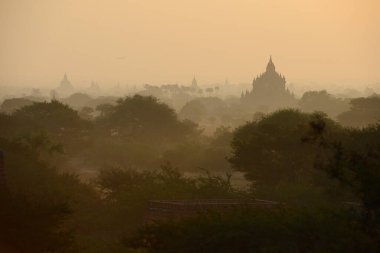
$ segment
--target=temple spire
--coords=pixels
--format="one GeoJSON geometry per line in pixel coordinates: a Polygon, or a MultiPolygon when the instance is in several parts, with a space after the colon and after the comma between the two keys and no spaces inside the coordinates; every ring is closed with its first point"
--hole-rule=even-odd
{"type": "Polygon", "coordinates": [[[266,69],[267,72],[275,72],[275,66],[272,60],[272,59],[271,55],[268,63],[266,69]]]}
{"type": "Polygon", "coordinates": [[[198,88],[197,80],[196,79],[195,75],[193,76],[192,85],[191,83],[192,88],[198,88]]]}

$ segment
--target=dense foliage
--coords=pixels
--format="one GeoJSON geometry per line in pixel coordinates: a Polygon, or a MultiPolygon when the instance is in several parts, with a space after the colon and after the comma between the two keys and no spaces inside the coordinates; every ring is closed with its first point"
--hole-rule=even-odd
{"type": "Polygon", "coordinates": [[[364,212],[366,224],[377,229],[380,224],[379,216],[380,212],[380,127],[379,125],[362,129],[346,129],[347,134],[342,138],[332,141],[326,135],[326,123],[321,119],[317,119],[311,122],[312,130],[313,130],[309,140],[321,148],[316,164],[316,168],[326,172],[330,177],[338,181],[353,192],[361,202],[364,212]]]}
{"type": "Polygon", "coordinates": [[[87,191],[86,187],[81,185],[78,181],[76,177],[68,175],[60,175],[51,167],[39,159],[36,151],[28,146],[17,141],[10,141],[0,138],[0,145],[6,156],[5,162],[6,166],[6,185],[7,189],[5,193],[1,194],[0,216],[1,228],[1,246],[6,249],[13,250],[17,252],[53,252],[59,249],[68,248],[72,245],[72,235],[68,227],[64,226],[65,220],[71,213],[73,209],[74,200],[73,196],[87,191]]]}
{"type": "Polygon", "coordinates": [[[364,127],[373,124],[380,123],[380,97],[376,96],[364,98],[358,98],[351,100],[350,104],[351,106],[350,110],[343,112],[337,117],[340,123],[346,126],[353,127],[364,127]]]}
{"type": "Polygon", "coordinates": [[[182,122],[178,120],[175,111],[165,104],[161,103],[154,97],[145,97],[136,95],[133,97],[127,97],[118,101],[116,106],[103,115],[101,121],[107,126],[113,128],[119,136],[124,137],[136,138],[157,139],[160,141],[169,141],[173,138],[177,138],[193,132],[193,125],[188,122],[182,122]]]}
{"type": "Polygon", "coordinates": [[[265,209],[258,209],[254,210],[245,210],[221,215],[216,213],[180,221],[154,224],[143,228],[136,236],[124,240],[125,245],[133,247],[149,249],[149,252],[182,252],[186,253],[209,252],[223,252],[227,253],[240,252],[261,252],[280,253],[297,252],[301,253],[310,252],[322,253],[337,252],[377,252],[380,248],[377,238],[363,231],[356,212],[348,210],[333,211],[329,210],[319,210],[265,209]]]}
{"type": "MultiPolygon", "coordinates": [[[[28,105],[10,114],[0,114],[0,148],[5,154],[6,187],[0,191],[1,252],[87,252],[92,253],[113,252],[379,252],[380,202],[380,127],[345,128],[321,113],[306,113],[295,110],[283,110],[268,114],[250,112],[252,120],[235,129],[221,125],[211,134],[205,135],[196,124],[179,118],[174,110],[152,97],[132,96],[113,103],[99,105],[96,110],[84,107],[79,112],[56,100],[28,105]],[[253,201],[256,197],[280,202],[279,206],[268,209],[238,209],[233,212],[212,213],[208,215],[144,226],[144,214],[148,200],[193,200],[225,198],[253,201]],[[246,176],[236,181],[242,173],[246,176]]],[[[232,107],[224,107],[222,100],[204,99],[190,104],[180,114],[205,123],[240,122],[227,117],[235,114],[232,107]],[[207,110],[198,119],[197,111],[200,107],[207,110]]],[[[371,107],[371,115],[376,115],[376,99],[352,100],[353,108],[350,113],[360,113],[371,107]]],[[[323,93],[305,95],[305,102],[321,97],[330,99],[329,95],[323,93]]]]}
{"type": "Polygon", "coordinates": [[[327,196],[334,197],[329,194],[321,195],[326,189],[326,185],[333,187],[326,176],[320,171],[314,169],[314,161],[318,152],[318,148],[302,141],[304,137],[308,135],[310,130],[309,122],[316,117],[323,117],[326,122],[326,134],[333,138],[342,133],[341,127],[321,114],[308,114],[293,110],[282,110],[264,117],[260,120],[247,123],[236,130],[231,143],[232,149],[232,156],[228,159],[236,169],[242,171],[249,180],[254,181],[256,189],[258,195],[265,198],[274,198],[277,200],[287,201],[308,200],[308,204],[323,198],[323,203],[327,196]]]}

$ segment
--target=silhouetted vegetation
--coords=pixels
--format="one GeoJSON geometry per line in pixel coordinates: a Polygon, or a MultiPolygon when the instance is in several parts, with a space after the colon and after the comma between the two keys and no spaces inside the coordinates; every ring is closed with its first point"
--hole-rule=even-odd
{"type": "MultiPolygon", "coordinates": [[[[88,186],[81,184],[76,176],[67,174],[58,174],[57,171],[39,158],[38,149],[22,141],[11,141],[0,138],[1,149],[4,151],[6,158],[6,180],[7,191],[1,193],[0,217],[1,223],[1,250],[7,252],[38,252],[55,252],[65,249],[69,250],[74,242],[73,233],[70,226],[66,224],[68,217],[82,205],[86,198],[96,197],[88,186]],[[84,197],[81,195],[87,195],[90,197],[84,197]]],[[[41,145],[41,149],[44,150],[44,145],[41,145]]]]}
{"type": "Polygon", "coordinates": [[[114,0],[0,0],[0,253],[348,253],[380,253],[380,0],[345,1],[259,0],[244,1],[114,0]]]}
{"type": "Polygon", "coordinates": [[[245,210],[222,215],[218,214],[211,214],[177,222],[169,222],[150,225],[142,229],[136,236],[124,240],[125,245],[132,247],[149,249],[149,252],[243,252],[343,252],[377,252],[379,245],[377,238],[363,231],[357,213],[349,210],[333,211],[329,210],[277,209],[258,209],[254,210],[245,210]]]}
{"type": "MultiPolygon", "coordinates": [[[[316,117],[323,117],[326,121],[326,134],[333,138],[341,134],[342,128],[331,120],[327,119],[326,116],[318,114],[308,114],[293,110],[283,110],[264,117],[261,120],[250,122],[239,128],[235,132],[234,137],[231,143],[232,149],[232,155],[229,159],[233,166],[244,173],[249,180],[253,181],[256,192],[262,198],[270,198],[278,200],[306,203],[310,204],[322,200],[325,202],[328,198],[334,196],[329,193],[323,194],[326,189],[326,184],[331,186],[331,183],[325,182],[327,179],[325,175],[313,167],[318,149],[301,141],[309,132],[309,122],[316,117]]],[[[333,192],[337,195],[336,188],[333,192]]]]}
{"type": "Polygon", "coordinates": [[[338,117],[339,122],[346,126],[355,127],[364,127],[373,124],[379,123],[380,119],[380,97],[373,96],[366,98],[357,98],[350,101],[351,106],[350,110],[345,112],[341,113],[338,117]]]}
{"type": "Polygon", "coordinates": [[[299,102],[299,106],[302,111],[309,112],[319,111],[327,114],[331,117],[334,118],[341,113],[346,112],[349,108],[347,99],[343,99],[337,98],[323,90],[321,91],[313,91],[305,92],[301,98],[299,102]]]}
{"type": "MultiPolygon", "coordinates": [[[[5,153],[5,170],[7,190],[1,196],[1,244],[1,250],[21,252],[376,252],[379,248],[379,193],[380,129],[377,125],[363,127],[367,124],[376,123],[376,98],[364,98],[351,101],[353,108],[337,117],[341,122],[344,117],[356,126],[355,112],[368,110],[368,121],[359,128],[346,128],[323,113],[310,111],[322,109],[311,102],[316,97],[316,104],[337,103],[343,106],[344,100],[335,100],[326,92],[304,95],[301,111],[289,109],[266,113],[251,110],[239,101],[204,98],[191,101],[177,114],[172,108],[153,97],[133,96],[92,106],[78,106],[77,111],[60,101],[38,102],[23,107],[10,114],[0,114],[0,147],[5,153]],[[212,211],[188,218],[162,221],[146,224],[145,219],[147,203],[151,200],[196,200],[231,199],[250,201],[262,199],[278,201],[278,205],[267,208],[238,208],[225,212],[212,211]]],[[[330,112],[331,116],[339,110],[330,112]]]]}

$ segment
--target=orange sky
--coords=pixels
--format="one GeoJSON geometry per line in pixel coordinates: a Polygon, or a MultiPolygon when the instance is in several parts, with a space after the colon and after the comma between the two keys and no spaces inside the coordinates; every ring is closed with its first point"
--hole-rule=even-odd
{"type": "Polygon", "coordinates": [[[263,71],[271,53],[278,70],[291,81],[305,80],[328,83],[354,83],[359,87],[380,81],[380,0],[377,0],[220,0],[0,0],[0,84],[11,83],[56,85],[66,71],[73,82],[84,83],[92,79],[104,84],[127,83],[189,83],[195,73],[200,83],[223,82],[226,77],[232,82],[250,82],[254,76],[263,71]]]}

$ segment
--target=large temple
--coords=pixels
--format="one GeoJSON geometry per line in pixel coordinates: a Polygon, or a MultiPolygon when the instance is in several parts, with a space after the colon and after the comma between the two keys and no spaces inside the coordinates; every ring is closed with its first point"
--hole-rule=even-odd
{"type": "Polygon", "coordinates": [[[255,78],[252,83],[252,90],[246,92],[242,94],[241,98],[244,102],[254,106],[256,110],[265,111],[270,111],[284,107],[292,107],[295,103],[295,98],[291,93],[286,87],[286,81],[285,77],[277,72],[274,64],[271,57],[266,67],[266,71],[255,78]]]}

